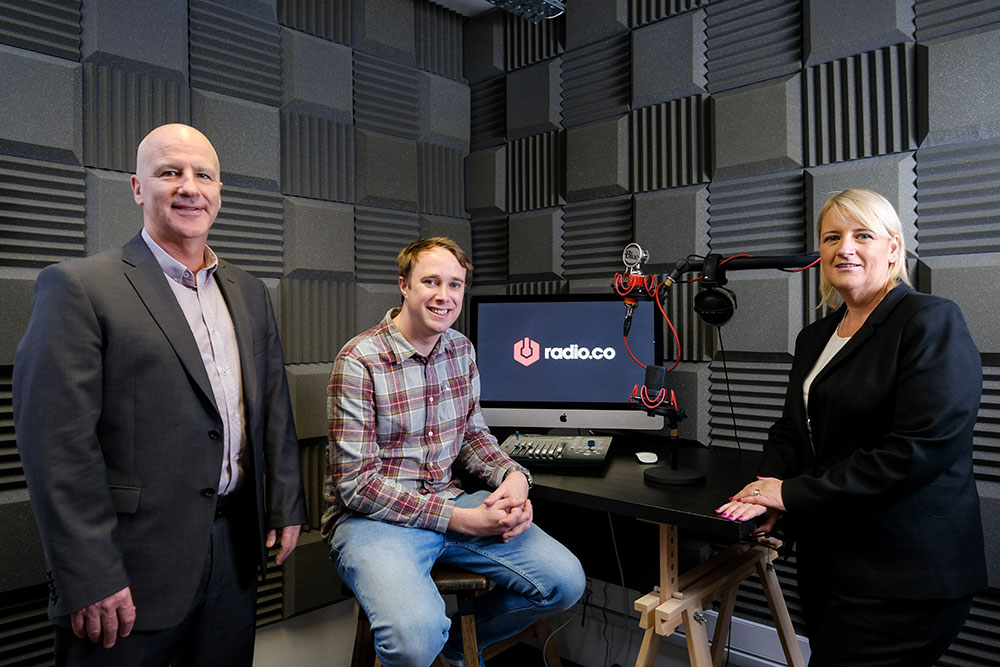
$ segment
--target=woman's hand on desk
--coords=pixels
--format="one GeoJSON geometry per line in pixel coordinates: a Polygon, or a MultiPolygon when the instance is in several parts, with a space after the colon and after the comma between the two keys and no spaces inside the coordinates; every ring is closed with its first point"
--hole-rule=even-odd
{"type": "Polygon", "coordinates": [[[764,533],[772,530],[780,512],[785,510],[782,498],[782,480],[768,477],[761,477],[747,485],[732,497],[729,501],[715,510],[717,514],[734,521],[745,521],[763,515],[767,516],[755,533],[764,533]]]}

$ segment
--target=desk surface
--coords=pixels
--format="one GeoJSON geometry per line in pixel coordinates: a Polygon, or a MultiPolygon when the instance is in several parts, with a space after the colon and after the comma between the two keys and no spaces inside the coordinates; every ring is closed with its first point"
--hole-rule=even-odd
{"type": "MultiPolygon", "coordinates": [[[[679,465],[695,467],[705,474],[706,480],[698,485],[682,486],[661,485],[645,482],[642,471],[650,466],[638,463],[634,453],[641,448],[624,437],[616,436],[604,464],[600,467],[567,474],[550,472],[541,467],[532,469],[533,482],[532,499],[546,499],[678,526],[730,541],[736,541],[750,535],[757,522],[732,522],[715,515],[714,510],[729,496],[754,478],[760,459],[759,452],[742,452],[726,448],[680,447],[679,465]]],[[[669,458],[665,446],[656,450],[660,457],[659,466],[669,458]]]]}

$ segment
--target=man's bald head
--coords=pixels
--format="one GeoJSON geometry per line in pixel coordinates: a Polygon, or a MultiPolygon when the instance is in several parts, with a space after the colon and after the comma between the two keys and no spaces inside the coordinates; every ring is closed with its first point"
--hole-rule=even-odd
{"type": "Polygon", "coordinates": [[[171,143],[176,142],[194,146],[200,144],[208,149],[214,157],[216,173],[220,168],[218,157],[214,148],[206,136],[196,128],[185,124],[172,123],[159,126],[148,133],[144,139],[138,144],[136,159],[136,173],[141,172],[144,165],[148,169],[148,163],[155,148],[164,143],[171,143]]]}

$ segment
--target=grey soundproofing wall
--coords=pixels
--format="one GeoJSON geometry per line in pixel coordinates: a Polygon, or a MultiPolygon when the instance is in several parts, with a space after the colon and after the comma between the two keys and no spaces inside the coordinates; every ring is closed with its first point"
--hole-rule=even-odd
{"type": "MultiPolygon", "coordinates": [[[[814,214],[830,194],[854,185],[874,189],[894,203],[903,221],[910,261],[920,289],[952,298],[962,307],[983,358],[983,399],[975,440],[975,467],[990,555],[1000,549],[1000,331],[996,306],[1000,296],[1000,98],[1000,4],[978,0],[570,0],[564,17],[535,26],[496,11],[466,22],[465,73],[471,88],[471,152],[467,160],[467,207],[472,217],[474,260],[485,265],[476,275],[476,290],[518,293],[607,291],[625,244],[634,239],[650,251],[650,268],[659,275],[688,254],[780,254],[815,251],[814,214]]],[[[735,317],[718,332],[700,323],[691,308],[697,285],[673,286],[666,307],[682,339],[681,362],[670,380],[690,418],[680,424],[681,435],[719,446],[759,449],[781,409],[796,333],[819,316],[817,270],[794,274],[759,270],[727,274],[739,302],[735,317]]],[[[991,589],[976,599],[973,615],[942,664],[992,665],[1000,651],[1000,560],[989,558],[991,589]]],[[[737,613],[767,623],[769,614],[761,589],[745,585],[737,613]]],[[[798,610],[792,560],[778,566],[792,610],[798,610]]]]}
{"type": "MultiPolygon", "coordinates": [[[[814,250],[813,217],[828,193],[850,186],[868,186],[887,196],[900,211],[920,288],[955,299],[963,308],[984,359],[984,398],[974,444],[990,554],[1000,549],[1000,339],[995,311],[1000,283],[1000,114],[994,102],[1000,92],[1000,6],[989,0],[568,0],[565,16],[535,26],[497,10],[469,19],[424,0],[198,0],[158,3],[118,0],[0,0],[0,312],[0,525],[5,527],[0,575],[0,664],[51,664],[44,567],[16,452],[10,402],[11,364],[30,312],[32,280],[45,265],[122,244],[139,230],[141,217],[127,186],[136,144],[150,128],[168,121],[192,122],[213,139],[222,160],[225,202],[210,241],[221,254],[266,280],[279,312],[313,528],[321,511],[326,379],[333,356],[347,338],[377,321],[398,300],[393,257],[405,242],[431,234],[448,234],[473,251],[475,293],[553,293],[607,290],[624,244],[634,239],[648,249],[657,274],[690,253],[781,253],[814,250]]],[[[717,446],[757,448],[779,412],[795,333],[818,316],[816,273],[730,273],[740,309],[722,331],[727,363],[723,366],[718,335],[691,315],[696,285],[676,286],[665,304],[682,340],[681,364],[671,376],[689,416],[681,434],[717,446]]],[[[262,591],[258,615],[262,623],[325,603],[340,592],[315,529],[262,591]]],[[[990,665],[1000,651],[1000,571],[991,558],[991,590],[976,598],[973,616],[943,664],[990,665]]],[[[764,622],[769,617],[760,587],[748,586],[737,613],[764,622]]],[[[778,572],[794,610],[793,563],[781,562],[778,572]]]]}
{"type": "MultiPolygon", "coordinates": [[[[208,241],[219,254],[265,280],[278,312],[305,476],[311,529],[319,527],[325,469],[326,387],[331,362],[342,344],[399,302],[394,256],[406,244],[422,236],[444,234],[472,249],[464,170],[470,142],[471,89],[463,74],[463,16],[424,0],[199,0],[153,3],[125,0],[0,0],[0,287],[0,522],[6,535],[0,548],[0,664],[51,665],[51,627],[44,616],[48,594],[41,551],[16,450],[11,410],[11,376],[15,349],[31,312],[32,284],[40,268],[123,244],[141,229],[141,210],[133,203],[129,185],[137,142],[152,128],[166,122],[190,122],[213,141],[222,164],[223,206],[208,241]]],[[[266,623],[341,598],[340,583],[316,530],[310,531],[293,558],[280,568],[272,564],[258,599],[258,623],[266,623]]],[[[506,274],[506,254],[493,260],[506,274]]]]}

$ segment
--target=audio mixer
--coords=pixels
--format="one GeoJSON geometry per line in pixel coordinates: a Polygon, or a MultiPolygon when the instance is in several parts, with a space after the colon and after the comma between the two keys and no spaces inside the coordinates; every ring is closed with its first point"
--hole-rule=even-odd
{"type": "Polygon", "coordinates": [[[598,465],[602,464],[609,449],[612,438],[608,436],[578,435],[566,436],[514,433],[507,437],[499,447],[517,462],[529,468],[539,466],[558,465],[565,466],[598,465]]]}

